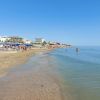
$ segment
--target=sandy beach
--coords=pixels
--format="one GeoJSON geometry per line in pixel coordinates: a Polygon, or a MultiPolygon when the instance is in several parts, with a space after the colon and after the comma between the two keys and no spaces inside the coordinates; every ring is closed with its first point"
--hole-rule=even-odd
{"type": "MultiPolygon", "coordinates": [[[[38,58],[38,61],[33,59],[29,61],[30,62],[25,64],[25,65],[19,67],[17,71],[12,71],[8,73],[3,77],[0,78],[0,100],[64,100],[61,89],[59,83],[59,82],[56,77],[57,76],[53,76],[53,75],[50,70],[51,70],[50,66],[48,65],[48,61],[50,61],[52,62],[51,58],[47,57],[38,58]]],[[[37,49],[29,51],[24,52],[12,53],[0,53],[0,68],[2,73],[4,73],[2,71],[8,68],[13,68],[10,66],[13,66],[17,64],[19,64],[19,65],[25,62],[29,59],[29,57],[35,53],[42,51],[42,52],[47,50],[35,50],[37,49]]],[[[0,74],[2,75],[4,74],[0,74]]]]}
{"type": "Polygon", "coordinates": [[[47,49],[43,49],[33,48],[35,49],[24,51],[18,51],[20,52],[14,51],[0,51],[0,76],[4,74],[4,72],[5,74],[7,69],[19,64],[24,63],[28,58],[34,54],[35,54],[42,51],[42,52],[47,51],[47,49]]]}

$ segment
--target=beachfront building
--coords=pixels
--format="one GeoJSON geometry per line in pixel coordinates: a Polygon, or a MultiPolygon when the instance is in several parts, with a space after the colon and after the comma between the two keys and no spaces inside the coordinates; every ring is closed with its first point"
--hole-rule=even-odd
{"type": "Polygon", "coordinates": [[[8,37],[10,38],[7,42],[19,43],[23,43],[23,38],[18,36],[10,36],[12,37],[8,37]]]}
{"type": "Polygon", "coordinates": [[[34,43],[33,44],[34,47],[39,47],[39,48],[43,47],[44,42],[45,44],[45,39],[41,38],[36,38],[34,43]]]}
{"type": "Polygon", "coordinates": [[[0,43],[0,47],[1,49],[4,45],[1,41],[0,43]]]}
{"type": "Polygon", "coordinates": [[[31,40],[23,39],[24,44],[32,44],[32,41],[31,40]]]}
{"type": "Polygon", "coordinates": [[[49,42],[48,45],[49,43],[48,48],[60,48],[61,44],[57,42],[49,42]]]}
{"type": "Polygon", "coordinates": [[[3,43],[11,39],[9,38],[11,37],[4,36],[0,36],[0,42],[4,42],[3,43]]]}
{"type": "Polygon", "coordinates": [[[15,36],[9,37],[3,36],[1,37],[0,38],[0,50],[5,51],[14,50],[18,50],[16,51],[21,50],[26,50],[31,49],[32,45],[31,43],[33,42],[30,40],[26,40],[21,37],[15,36]]]}
{"type": "Polygon", "coordinates": [[[42,38],[36,38],[35,41],[35,43],[39,43],[40,44],[44,42],[46,40],[42,38]]]}

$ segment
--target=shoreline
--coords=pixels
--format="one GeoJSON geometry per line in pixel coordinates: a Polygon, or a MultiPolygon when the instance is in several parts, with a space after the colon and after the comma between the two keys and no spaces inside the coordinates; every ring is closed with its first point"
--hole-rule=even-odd
{"type": "MultiPolygon", "coordinates": [[[[0,80],[0,99],[11,100],[15,100],[13,99],[20,100],[34,100],[32,99],[37,100],[64,100],[63,94],[62,91],[60,84],[59,78],[58,77],[60,76],[58,76],[53,73],[52,74],[52,69],[49,65],[48,67],[48,60],[51,61],[53,60],[49,57],[44,57],[41,59],[42,58],[38,58],[40,66],[37,65],[39,64],[33,65],[37,67],[36,68],[32,68],[34,69],[26,72],[25,70],[25,73],[19,69],[19,72],[17,72],[22,74],[19,76],[14,72],[15,73],[10,72],[7,76],[4,76],[9,79],[7,83],[7,80],[6,83],[0,80]],[[3,93],[4,97],[2,95],[3,93]],[[43,66],[42,64],[43,62],[43,66]],[[5,88],[6,86],[6,90],[5,88]],[[10,93],[9,91],[10,89],[10,93]]],[[[38,50],[40,51],[36,52],[36,53],[40,52],[44,52],[49,50],[38,50]]],[[[27,59],[31,56],[32,55],[29,55],[27,59]]],[[[30,54],[33,54],[33,50],[32,52],[30,54]]],[[[26,60],[25,58],[24,61],[26,60]]]]}
{"type": "Polygon", "coordinates": [[[14,67],[14,66],[22,64],[26,62],[31,56],[39,53],[40,52],[45,52],[50,50],[51,49],[47,49],[43,48],[44,49],[38,48],[34,48],[36,49],[33,49],[25,51],[17,51],[19,52],[15,51],[0,51],[0,77],[4,75],[4,73],[6,73],[8,69],[14,67]]]}

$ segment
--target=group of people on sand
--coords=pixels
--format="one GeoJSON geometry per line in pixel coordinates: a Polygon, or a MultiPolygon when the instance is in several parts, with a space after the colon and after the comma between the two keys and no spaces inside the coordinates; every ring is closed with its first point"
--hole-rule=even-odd
{"type": "Polygon", "coordinates": [[[31,46],[21,45],[16,45],[18,46],[14,45],[5,45],[1,48],[0,49],[0,50],[5,51],[26,51],[31,48],[31,46]]]}
{"type": "Polygon", "coordinates": [[[18,50],[27,51],[27,49],[30,47],[24,46],[18,46],[18,50]]]}

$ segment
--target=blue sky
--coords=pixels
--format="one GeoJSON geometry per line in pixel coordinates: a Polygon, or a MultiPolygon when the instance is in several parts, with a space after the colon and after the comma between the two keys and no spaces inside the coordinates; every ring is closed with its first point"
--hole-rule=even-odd
{"type": "Polygon", "coordinates": [[[33,39],[36,37],[43,37],[47,39],[47,40],[58,41],[75,45],[100,45],[100,0],[0,0],[0,35],[17,35],[15,36],[19,35],[29,39],[33,39]]]}

